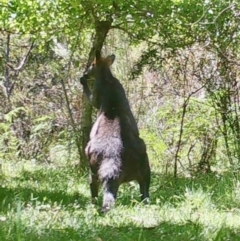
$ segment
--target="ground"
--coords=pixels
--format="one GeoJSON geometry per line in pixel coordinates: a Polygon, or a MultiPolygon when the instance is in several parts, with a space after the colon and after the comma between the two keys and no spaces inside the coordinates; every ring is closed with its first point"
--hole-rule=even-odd
{"type": "MultiPolygon", "coordinates": [[[[240,183],[237,178],[228,173],[216,174],[206,174],[188,178],[180,177],[176,179],[162,174],[153,169],[151,189],[151,203],[147,205],[139,204],[139,194],[138,185],[134,182],[121,186],[115,208],[105,215],[101,215],[98,211],[98,206],[93,206],[90,202],[90,191],[88,185],[88,175],[80,176],[74,167],[68,163],[54,164],[39,163],[35,161],[21,161],[13,162],[2,161],[0,181],[0,240],[9,241],[60,241],[111,241],[146,241],[165,240],[169,241],[212,240],[236,241],[240,239],[240,183]]],[[[101,202],[100,198],[99,207],[101,202]]]]}

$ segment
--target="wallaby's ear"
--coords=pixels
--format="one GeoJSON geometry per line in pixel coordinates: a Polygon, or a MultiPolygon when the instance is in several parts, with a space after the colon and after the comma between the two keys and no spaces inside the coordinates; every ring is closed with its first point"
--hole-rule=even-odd
{"type": "Polygon", "coordinates": [[[108,56],[106,59],[108,63],[109,66],[112,65],[116,57],[113,53],[112,55],[108,56]]]}
{"type": "Polygon", "coordinates": [[[99,61],[101,58],[101,52],[98,50],[96,50],[96,61],[99,61]]]}

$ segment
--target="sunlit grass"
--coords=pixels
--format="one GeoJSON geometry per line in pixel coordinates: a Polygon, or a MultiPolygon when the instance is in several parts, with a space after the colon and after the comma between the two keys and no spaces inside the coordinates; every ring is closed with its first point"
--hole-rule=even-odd
{"type": "Polygon", "coordinates": [[[54,165],[23,161],[12,163],[2,163],[0,193],[0,240],[35,241],[76,240],[130,240],[168,240],[172,241],[189,240],[238,240],[240,233],[239,181],[228,175],[222,176],[210,174],[193,179],[181,178],[176,179],[153,173],[151,189],[151,204],[146,206],[138,202],[139,198],[138,185],[134,182],[121,186],[115,208],[105,215],[101,215],[98,211],[98,206],[93,206],[90,202],[90,194],[88,184],[88,176],[80,177],[72,166],[67,163],[58,167],[54,165]]]}

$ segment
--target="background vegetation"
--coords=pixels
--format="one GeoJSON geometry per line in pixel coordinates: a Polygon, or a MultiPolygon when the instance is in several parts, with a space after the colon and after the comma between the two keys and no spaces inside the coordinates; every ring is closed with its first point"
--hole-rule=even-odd
{"type": "Polygon", "coordinates": [[[106,0],[73,0],[69,1],[57,0],[1,0],[0,5],[0,193],[0,240],[181,240],[240,240],[240,193],[239,189],[240,141],[239,105],[240,3],[236,0],[165,0],[114,1],[106,0]],[[86,67],[93,59],[95,49],[101,49],[105,55],[114,53],[118,56],[112,72],[124,85],[142,136],[147,144],[153,175],[151,189],[151,206],[142,206],[138,201],[138,186],[134,183],[123,186],[120,191],[116,208],[104,217],[100,216],[96,207],[91,205],[88,191],[87,162],[84,151],[90,129],[96,113],[84,98],[79,80],[86,67]]]}

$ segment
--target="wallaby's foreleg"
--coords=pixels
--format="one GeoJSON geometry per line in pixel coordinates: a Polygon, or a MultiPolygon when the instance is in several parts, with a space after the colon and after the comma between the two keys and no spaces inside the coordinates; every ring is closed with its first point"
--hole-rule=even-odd
{"type": "Polygon", "coordinates": [[[92,92],[91,92],[87,83],[87,78],[84,76],[80,78],[80,82],[83,86],[84,93],[85,93],[90,102],[92,102],[92,92]]]}

